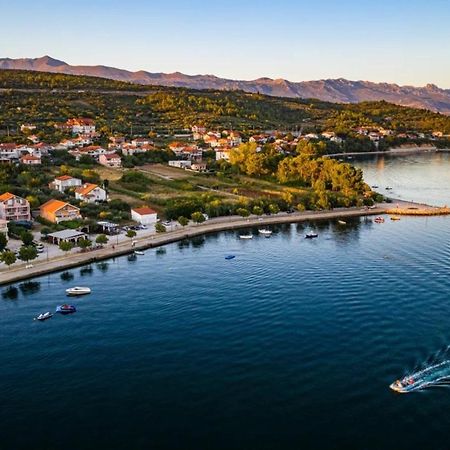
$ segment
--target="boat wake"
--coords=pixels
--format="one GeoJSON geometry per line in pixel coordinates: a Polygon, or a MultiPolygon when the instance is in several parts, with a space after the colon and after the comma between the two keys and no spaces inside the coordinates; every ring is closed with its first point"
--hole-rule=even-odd
{"type": "MultiPolygon", "coordinates": [[[[450,385],[450,359],[443,359],[444,355],[440,351],[440,357],[436,357],[425,366],[407,375],[401,379],[396,381],[390,385],[390,388],[401,393],[406,393],[423,390],[428,388],[437,387],[442,387],[450,385]]],[[[443,352],[448,356],[450,346],[443,352]]]]}

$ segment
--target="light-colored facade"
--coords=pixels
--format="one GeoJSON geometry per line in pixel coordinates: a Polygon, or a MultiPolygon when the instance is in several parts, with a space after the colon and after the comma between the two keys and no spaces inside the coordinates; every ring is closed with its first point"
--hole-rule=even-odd
{"type": "Polygon", "coordinates": [[[101,154],[99,157],[99,163],[107,167],[116,168],[120,168],[122,164],[121,159],[121,158],[118,154],[114,153],[110,154],[101,154]]]}
{"type": "Polygon", "coordinates": [[[77,178],[72,177],[68,175],[63,175],[54,179],[54,181],[48,186],[52,189],[58,190],[58,191],[62,193],[69,189],[78,187],[82,185],[82,180],[77,178]]]}
{"type": "Polygon", "coordinates": [[[0,219],[8,221],[30,221],[31,219],[30,206],[29,202],[25,199],[15,195],[8,192],[0,195],[0,219]]]}
{"type": "Polygon", "coordinates": [[[135,208],[131,209],[131,219],[139,223],[148,227],[154,227],[157,221],[157,212],[152,209],[148,207],[143,207],[139,208],[135,208]]]}
{"type": "Polygon", "coordinates": [[[69,220],[74,220],[81,219],[80,210],[76,207],[66,202],[60,201],[61,200],[52,199],[47,202],[40,207],[40,216],[45,219],[53,223],[58,223],[69,220]]]}
{"type": "Polygon", "coordinates": [[[75,198],[88,203],[94,203],[108,200],[107,199],[107,195],[106,190],[102,188],[95,184],[90,183],[86,183],[79,187],[75,191],[75,198]]]}
{"type": "Polygon", "coordinates": [[[191,168],[192,164],[193,163],[189,160],[171,160],[173,161],[169,161],[168,164],[169,166],[178,168],[187,169],[191,168]]]}

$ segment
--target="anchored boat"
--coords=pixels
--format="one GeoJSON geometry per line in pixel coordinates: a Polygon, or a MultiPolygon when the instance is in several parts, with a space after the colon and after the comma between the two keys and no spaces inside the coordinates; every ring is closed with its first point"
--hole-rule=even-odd
{"type": "Polygon", "coordinates": [[[252,234],[248,234],[246,235],[239,235],[239,238],[242,239],[246,240],[251,239],[253,239],[253,235],[252,234]]]}
{"type": "Polygon", "coordinates": [[[258,232],[266,237],[270,237],[272,235],[272,231],[267,229],[259,229],[258,232]]]}
{"type": "Polygon", "coordinates": [[[76,311],[76,307],[73,305],[64,304],[62,305],[57,306],[56,311],[57,313],[64,314],[64,315],[67,314],[75,313],[76,311]]]}
{"type": "Polygon", "coordinates": [[[77,287],[79,286],[67,289],[66,290],[66,294],[70,296],[77,296],[86,295],[91,293],[91,289],[88,287],[77,287]]]}
{"type": "Polygon", "coordinates": [[[133,254],[138,255],[144,255],[146,254],[142,251],[137,250],[133,252],[135,253],[133,254]]]}
{"type": "Polygon", "coordinates": [[[49,312],[45,312],[47,313],[42,313],[38,315],[38,316],[34,318],[34,320],[43,321],[44,321],[53,317],[53,314],[49,312]]]}
{"type": "Polygon", "coordinates": [[[317,233],[309,232],[311,233],[307,233],[305,236],[306,239],[310,239],[317,238],[318,236],[318,234],[317,233]]]}

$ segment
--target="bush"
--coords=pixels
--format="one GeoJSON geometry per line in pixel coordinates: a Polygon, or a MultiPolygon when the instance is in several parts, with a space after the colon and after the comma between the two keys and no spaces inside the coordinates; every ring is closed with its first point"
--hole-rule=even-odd
{"type": "Polygon", "coordinates": [[[163,224],[158,222],[155,226],[155,231],[158,233],[162,233],[166,232],[166,228],[163,224]]]}

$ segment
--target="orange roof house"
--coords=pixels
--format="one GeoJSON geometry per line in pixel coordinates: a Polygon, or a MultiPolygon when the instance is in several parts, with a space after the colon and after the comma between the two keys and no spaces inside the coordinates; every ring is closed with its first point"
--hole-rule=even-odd
{"type": "Polygon", "coordinates": [[[66,202],[60,201],[61,200],[52,199],[40,206],[40,216],[45,219],[53,223],[59,223],[63,221],[81,219],[80,209],[66,202]]]}

